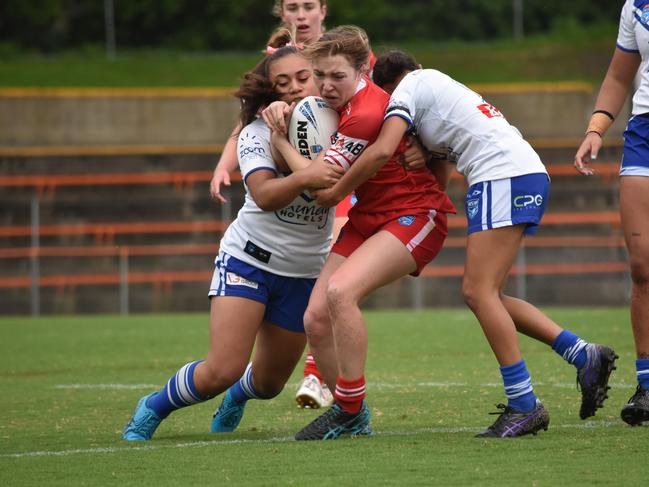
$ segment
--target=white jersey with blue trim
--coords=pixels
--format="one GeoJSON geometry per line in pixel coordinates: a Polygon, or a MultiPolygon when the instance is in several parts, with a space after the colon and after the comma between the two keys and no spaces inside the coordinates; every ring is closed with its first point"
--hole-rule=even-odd
{"type": "Polygon", "coordinates": [[[616,45],[618,49],[626,52],[639,53],[641,57],[641,64],[639,70],[641,82],[633,97],[633,103],[632,114],[637,115],[645,113],[649,113],[649,75],[648,71],[649,53],[649,1],[637,0],[627,0],[622,8],[618,36],[616,45]]]}
{"type": "Polygon", "coordinates": [[[394,91],[387,108],[385,117],[400,116],[414,129],[427,149],[455,164],[457,171],[466,176],[469,185],[485,181],[509,178],[532,173],[548,173],[539,157],[514,126],[510,125],[499,110],[485,101],[481,96],[438,70],[425,69],[411,72],[403,78],[394,91]]]}
{"type": "Polygon", "coordinates": [[[257,170],[270,170],[283,178],[271,156],[270,131],[262,119],[257,119],[242,130],[239,136],[237,147],[238,157],[245,188],[245,201],[236,218],[227,229],[220,243],[220,250],[256,267],[275,274],[291,277],[314,278],[318,276],[324,263],[330,247],[333,224],[333,209],[319,207],[306,191],[301,194],[286,207],[275,211],[265,211],[259,208],[251,196],[246,183],[248,177],[257,170]]]}

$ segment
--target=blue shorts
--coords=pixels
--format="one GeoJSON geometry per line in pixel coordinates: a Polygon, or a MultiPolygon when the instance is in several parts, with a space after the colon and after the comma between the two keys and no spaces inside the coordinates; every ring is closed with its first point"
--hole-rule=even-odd
{"type": "Polygon", "coordinates": [[[628,123],[624,135],[624,142],[622,162],[620,170],[620,176],[649,176],[649,114],[643,114],[632,117],[628,123]]]}
{"type": "Polygon", "coordinates": [[[511,178],[477,183],[469,187],[465,200],[465,207],[469,234],[476,232],[520,224],[526,224],[524,235],[531,235],[535,233],[545,210],[549,188],[549,178],[547,174],[541,173],[534,173],[511,178]]]}
{"type": "Polygon", "coordinates": [[[268,321],[284,329],[295,332],[304,332],[303,316],[316,280],[311,278],[296,278],[277,275],[257,268],[221,251],[215,263],[215,268],[208,296],[234,296],[246,298],[263,303],[266,307],[264,318],[268,321]]]}

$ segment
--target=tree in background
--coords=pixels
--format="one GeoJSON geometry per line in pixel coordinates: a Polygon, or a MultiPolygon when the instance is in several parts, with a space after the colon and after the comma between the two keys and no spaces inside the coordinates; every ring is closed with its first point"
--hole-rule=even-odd
{"type": "MultiPolygon", "coordinates": [[[[117,43],[121,47],[171,47],[190,50],[249,50],[261,48],[269,32],[279,21],[271,15],[272,1],[265,0],[113,0],[117,43]]],[[[330,0],[329,25],[354,23],[364,27],[374,43],[414,40],[482,40],[512,37],[513,0],[410,0],[405,8],[393,0],[330,0]]],[[[98,0],[4,0],[0,4],[0,42],[47,52],[104,42],[104,4],[98,0]]],[[[617,23],[623,0],[524,0],[524,22],[526,34],[544,33],[560,25],[585,25],[601,23],[617,23]]]]}

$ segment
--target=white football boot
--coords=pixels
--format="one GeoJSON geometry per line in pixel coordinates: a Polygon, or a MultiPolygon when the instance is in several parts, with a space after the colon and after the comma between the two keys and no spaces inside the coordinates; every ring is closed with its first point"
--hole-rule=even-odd
{"type": "Polygon", "coordinates": [[[318,378],[311,374],[303,379],[298,388],[296,394],[295,399],[299,408],[306,408],[317,409],[331,406],[333,403],[333,396],[326,384],[321,384],[318,378]]]}

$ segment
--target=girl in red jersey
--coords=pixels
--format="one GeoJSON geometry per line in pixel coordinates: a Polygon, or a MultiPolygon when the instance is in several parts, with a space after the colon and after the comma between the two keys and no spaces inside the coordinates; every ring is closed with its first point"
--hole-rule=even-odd
{"type": "MultiPolygon", "coordinates": [[[[416,276],[439,252],[447,234],[446,213],[456,211],[433,175],[426,169],[407,171],[397,160],[405,145],[405,138],[394,157],[372,177],[356,189],[357,202],[349,213],[349,218],[331,252],[313,290],[305,316],[305,329],[318,366],[331,388],[335,383],[334,406],[295,435],[297,440],[332,439],[344,435],[370,434],[370,411],[365,402],[365,366],[367,347],[367,332],[359,306],[360,301],[376,289],[409,274],[416,276]]],[[[306,49],[306,55],[312,59],[316,83],[323,98],[340,113],[340,120],[335,142],[321,157],[348,170],[365,147],[375,140],[380,130],[389,95],[370,81],[365,75],[370,50],[365,33],[356,26],[341,26],[328,32],[306,49]]],[[[280,132],[285,123],[283,117],[291,110],[285,103],[277,102],[264,111],[264,117],[273,130],[272,143],[294,171],[311,162],[299,154],[280,132]]]]}

